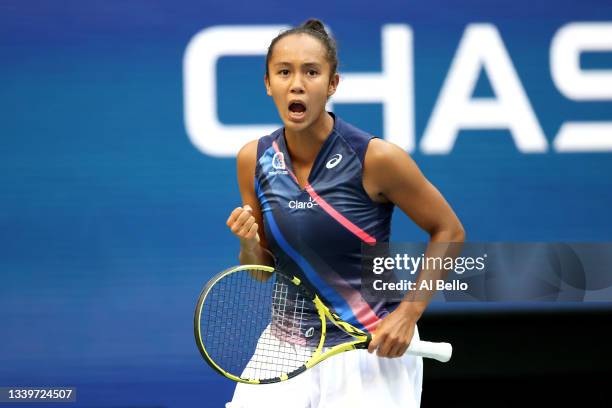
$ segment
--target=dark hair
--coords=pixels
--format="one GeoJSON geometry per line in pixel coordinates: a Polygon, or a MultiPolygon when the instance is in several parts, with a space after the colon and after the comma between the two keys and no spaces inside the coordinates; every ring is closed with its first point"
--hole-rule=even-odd
{"type": "Polygon", "coordinates": [[[326,49],[326,58],[331,68],[330,78],[336,73],[338,64],[337,51],[337,46],[335,41],[327,32],[322,22],[318,19],[309,19],[299,26],[284,31],[274,38],[269,46],[266,58],[266,74],[269,78],[269,72],[268,67],[273,51],[275,44],[281,39],[289,35],[296,34],[307,34],[312,36],[320,41],[326,49]]]}

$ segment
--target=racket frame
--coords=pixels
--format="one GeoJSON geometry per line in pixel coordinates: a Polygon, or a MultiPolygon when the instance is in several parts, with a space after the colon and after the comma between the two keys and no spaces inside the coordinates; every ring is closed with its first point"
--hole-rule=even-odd
{"type": "Polygon", "coordinates": [[[301,287],[306,295],[314,304],[321,322],[321,334],[319,342],[310,359],[301,366],[290,373],[267,379],[258,379],[242,378],[223,369],[211,358],[202,339],[200,323],[204,302],[213,286],[220,280],[230,274],[246,270],[253,270],[283,274],[272,267],[261,265],[239,265],[225,270],[214,276],[206,285],[199,296],[194,315],[194,333],[197,346],[204,360],[218,373],[234,381],[249,384],[265,384],[283,381],[290,379],[330,357],[350,350],[367,348],[371,340],[371,334],[359,329],[344,321],[327,307],[314,292],[297,277],[284,274],[294,285],[301,287]],[[330,321],[341,330],[355,338],[356,340],[336,345],[323,352],[326,334],[326,319],[330,321]]]}

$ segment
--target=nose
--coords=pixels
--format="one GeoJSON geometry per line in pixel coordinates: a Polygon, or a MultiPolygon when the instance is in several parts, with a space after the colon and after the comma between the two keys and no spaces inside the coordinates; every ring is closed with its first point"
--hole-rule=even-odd
{"type": "Polygon", "coordinates": [[[297,74],[293,76],[293,79],[291,83],[290,92],[300,94],[304,93],[304,89],[302,76],[301,73],[297,73],[297,74]]]}

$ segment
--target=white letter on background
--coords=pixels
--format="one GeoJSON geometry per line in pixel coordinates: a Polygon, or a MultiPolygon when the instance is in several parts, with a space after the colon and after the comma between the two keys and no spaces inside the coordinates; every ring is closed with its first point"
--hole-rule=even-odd
{"type": "MultiPolygon", "coordinates": [[[[561,28],[554,36],[551,46],[550,56],[551,64],[551,74],[556,86],[567,98],[578,101],[607,100],[612,100],[612,70],[580,70],[580,53],[587,51],[605,51],[612,52],[612,23],[570,23],[561,28]]],[[[562,125],[553,144],[556,150],[562,152],[581,152],[612,151],[612,122],[567,122],[562,125]]]]}
{"type": "Polygon", "coordinates": [[[387,24],[383,26],[381,35],[382,43],[382,73],[343,73],[337,90],[330,100],[330,106],[334,103],[383,103],[383,131],[385,140],[395,143],[407,151],[413,151],[415,146],[414,137],[414,100],[413,77],[413,45],[412,30],[406,25],[387,24]]]}
{"type": "Polygon", "coordinates": [[[497,29],[492,24],[470,24],[466,29],[454,58],[421,142],[421,148],[424,153],[437,154],[449,153],[452,149],[460,129],[482,129],[505,128],[509,129],[519,151],[526,153],[543,152],[547,150],[548,144],[497,29]],[[481,67],[487,75],[496,96],[495,98],[472,98],[481,67]]]}
{"type": "Polygon", "coordinates": [[[217,107],[216,67],[218,59],[224,56],[241,56],[266,55],[268,45],[279,32],[288,27],[280,26],[218,26],[205,29],[195,35],[187,46],[184,57],[184,95],[185,123],[188,135],[193,144],[203,153],[213,156],[234,156],[243,145],[249,141],[271,133],[280,126],[276,124],[244,125],[224,125],[218,120],[217,107]]]}

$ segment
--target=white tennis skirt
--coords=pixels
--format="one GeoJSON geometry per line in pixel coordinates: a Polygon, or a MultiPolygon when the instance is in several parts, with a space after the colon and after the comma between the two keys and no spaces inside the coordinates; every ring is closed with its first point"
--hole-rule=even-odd
{"type": "MultiPolygon", "coordinates": [[[[301,374],[287,381],[265,385],[237,384],[232,400],[226,404],[226,408],[341,408],[345,407],[356,408],[406,408],[419,407],[421,398],[423,369],[422,357],[406,355],[396,358],[381,358],[364,350],[354,350],[333,356],[301,374]]],[[[414,340],[419,340],[418,330],[415,326],[414,340]]]]}

